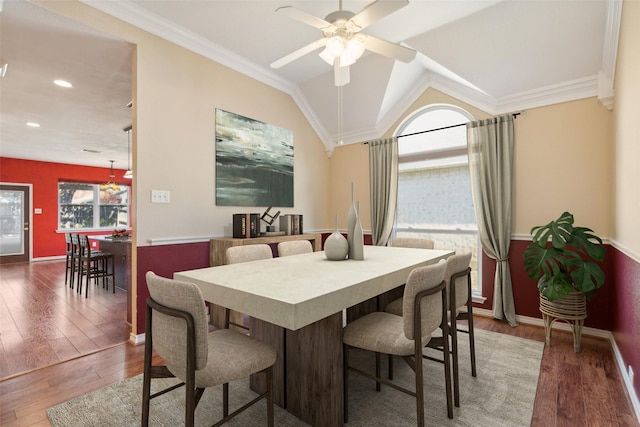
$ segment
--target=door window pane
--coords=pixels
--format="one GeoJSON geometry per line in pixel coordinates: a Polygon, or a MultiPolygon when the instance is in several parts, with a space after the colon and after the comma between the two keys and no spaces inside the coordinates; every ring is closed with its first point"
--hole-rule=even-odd
{"type": "Polygon", "coordinates": [[[24,254],[23,225],[25,223],[24,200],[24,191],[1,190],[0,193],[0,255],[24,254]]]}

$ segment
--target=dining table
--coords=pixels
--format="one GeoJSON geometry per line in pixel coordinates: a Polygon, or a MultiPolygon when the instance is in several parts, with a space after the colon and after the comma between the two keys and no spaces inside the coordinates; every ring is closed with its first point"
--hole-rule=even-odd
{"type": "MultiPolygon", "coordinates": [[[[343,361],[342,330],[347,320],[346,312],[365,305],[368,311],[382,308],[377,302],[384,294],[401,291],[412,269],[436,263],[452,255],[455,251],[376,246],[365,245],[363,260],[351,260],[329,261],[322,251],[263,260],[184,271],[174,273],[174,279],[194,283],[200,288],[205,300],[250,316],[250,333],[252,337],[268,343],[276,350],[277,359],[273,369],[274,402],[312,426],[343,426],[343,361]]],[[[255,376],[251,380],[252,389],[259,392],[265,388],[263,377],[255,376]]],[[[365,313],[361,310],[355,310],[360,315],[365,313]]]]}

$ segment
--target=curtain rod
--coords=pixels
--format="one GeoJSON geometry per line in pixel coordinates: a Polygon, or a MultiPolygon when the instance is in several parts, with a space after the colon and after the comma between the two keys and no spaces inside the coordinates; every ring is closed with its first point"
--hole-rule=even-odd
{"type": "MultiPolygon", "coordinates": [[[[462,123],[460,124],[452,125],[444,127],[427,130],[417,132],[409,134],[403,135],[399,135],[397,138],[412,136],[420,134],[425,133],[453,128],[455,127],[466,126],[467,123],[462,123]]],[[[520,112],[516,112],[511,114],[513,118],[517,117],[522,113],[520,112]]]]}
{"type": "MultiPolygon", "coordinates": [[[[460,123],[462,124],[457,124],[438,128],[432,129],[416,132],[409,134],[401,135],[397,136],[398,139],[404,137],[412,136],[425,133],[443,130],[462,126],[466,126],[467,123],[460,123]]],[[[516,112],[511,114],[513,118],[514,118],[522,114],[522,112],[516,112]]],[[[363,144],[368,145],[368,142],[363,142],[363,144]]]]}

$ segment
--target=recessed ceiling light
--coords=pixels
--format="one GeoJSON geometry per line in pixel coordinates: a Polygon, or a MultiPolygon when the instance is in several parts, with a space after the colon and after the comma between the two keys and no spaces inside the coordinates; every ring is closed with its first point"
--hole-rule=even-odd
{"type": "Polygon", "coordinates": [[[40,126],[40,124],[33,122],[27,122],[26,125],[33,128],[39,128],[40,126]]]}
{"type": "Polygon", "coordinates": [[[84,152],[90,153],[97,154],[103,153],[102,152],[97,150],[84,148],[79,151],[84,152]]]}
{"type": "Polygon", "coordinates": [[[54,84],[55,84],[61,87],[70,88],[73,86],[72,84],[64,80],[63,80],[57,79],[59,80],[54,80],[54,84]]]}

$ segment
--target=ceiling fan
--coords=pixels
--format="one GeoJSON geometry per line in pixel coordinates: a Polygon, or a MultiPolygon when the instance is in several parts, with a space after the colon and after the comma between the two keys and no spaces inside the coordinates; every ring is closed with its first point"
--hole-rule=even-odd
{"type": "Polygon", "coordinates": [[[410,62],[416,57],[416,50],[362,33],[363,29],[384,17],[407,5],[409,0],[377,0],[370,4],[357,14],[342,9],[342,0],[339,0],[339,10],[333,12],[322,19],[291,6],[280,7],[275,11],[294,19],[322,30],[323,37],[277,60],[270,64],[272,68],[279,68],[317,49],[324,47],[323,51],[319,54],[323,60],[334,67],[335,86],[342,86],[350,82],[349,67],[367,50],[404,62],[410,62]]]}

